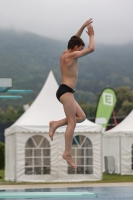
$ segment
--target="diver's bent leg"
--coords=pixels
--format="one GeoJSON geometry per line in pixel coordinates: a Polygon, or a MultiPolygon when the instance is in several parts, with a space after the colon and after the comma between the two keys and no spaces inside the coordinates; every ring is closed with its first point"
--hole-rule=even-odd
{"type": "MultiPolygon", "coordinates": [[[[56,130],[56,129],[60,127],[68,124],[67,122],[67,118],[62,119],[57,121],[50,121],[49,124],[49,136],[51,139],[52,140],[53,140],[53,136],[56,130]]],[[[76,110],[76,123],[80,123],[84,121],[86,118],[86,117],[83,111],[77,102],[75,100],[76,110]]]]}

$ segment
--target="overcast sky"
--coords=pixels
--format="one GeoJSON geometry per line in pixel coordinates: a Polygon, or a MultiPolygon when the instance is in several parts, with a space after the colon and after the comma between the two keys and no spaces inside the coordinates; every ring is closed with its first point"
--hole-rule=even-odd
{"type": "MultiPolygon", "coordinates": [[[[28,31],[52,38],[62,40],[68,40],[71,36],[75,34],[83,23],[87,20],[92,17],[93,19],[93,25],[95,32],[95,39],[97,43],[112,44],[133,43],[133,0],[0,0],[0,28],[12,28],[16,30],[21,30],[28,31]]],[[[88,36],[84,30],[82,37],[85,41],[88,41],[88,36]]]]}

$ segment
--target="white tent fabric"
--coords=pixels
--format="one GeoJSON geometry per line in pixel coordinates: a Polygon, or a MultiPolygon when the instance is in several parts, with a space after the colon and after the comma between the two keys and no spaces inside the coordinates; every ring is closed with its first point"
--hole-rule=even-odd
{"type": "Polygon", "coordinates": [[[115,173],[119,173],[123,175],[126,174],[133,174],[133,170],[132,168],[133,162],[132,164],[133,157],[132,153],[133,137],[133,111],[131,111],[129,115],[119,124],[115,127],[110,130],[105,132],[103,135],[103,156],[113,156],[115,159],[115,173]]]}
{"type": "Polygon", "coordinates": [[[75,174],[67,175],[67,163],[62,159],[61,155],[64,150],[64,134],[66,126],[61,127],[56,130],[54,137],[54,141],[51,141],[48,136],[49,126],[49,121],[54,120],[59,120],[65,117],[62,104],[57,100],[55,95],[58,85],[51,70],[41,91],[35,100],[25,113],[15,122],[12,126],[5,130],[6,152],[6,166],[5,168],[6,180],[17,181],[33,181],[37,182],[41,181],[45,182],[64,181],[72,181],[95,180],[100,180],[102,177],[102,167],[101,160],[102,156],[101,145],[101,126],[93,123],[87,119],[82,123],[77,124],[75,130],[75,135],[82,135],[90,139],[92,143],[93,147],[93,174],[85,175],[87,174],[75,174]],[[25,146],[28,139],[36,135],[45,137],[50,144],[51,158],[51,174],[47,175],[30,175],[25,174],[25,146]]]}

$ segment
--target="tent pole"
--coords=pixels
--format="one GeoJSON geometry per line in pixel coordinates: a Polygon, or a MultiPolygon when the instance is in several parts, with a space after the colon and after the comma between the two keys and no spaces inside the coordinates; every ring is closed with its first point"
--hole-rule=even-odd
{"type": "Polygon", "coordinates": [[[103,180],[103,134],[101,132],[100,136],[101,134],[101,180],[103,180]]]}
{"type": "Polygon", "coordinates": [[[120,175],[121,173],[121,137],[119,135],[119,155],[120,163],[119,161],[120,165],[120,175]]]}
{"type": "Polygon", "coordinates": [[[16,132],[14,135],[15,138],[14,139],[15,142],[14,149],[15,152],[14,153],[15,157],[14,168],[15,175],[14,180],[15,183],[17,178],[16,171],[16,159],[17,161],[16,156],[17,156],[16,149],[17,149],[16,146],[17,145],[16,140],[16,132]]]}

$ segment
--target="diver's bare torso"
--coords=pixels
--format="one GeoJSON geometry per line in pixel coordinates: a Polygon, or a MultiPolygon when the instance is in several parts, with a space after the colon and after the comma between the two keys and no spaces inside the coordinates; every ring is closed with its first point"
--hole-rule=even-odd
{"type": "Polygon", "coordinates": [[[67,50],[64,52],[63,53],[60,58],[60,65],[62,80],[61,79],[61,84],[65,84],[71,88],[74,89],[76,85],[78,76],[78,61],[77,57],[76,59],[70,59],[69,53],[70,55],[71,53],[67,50]]]}

